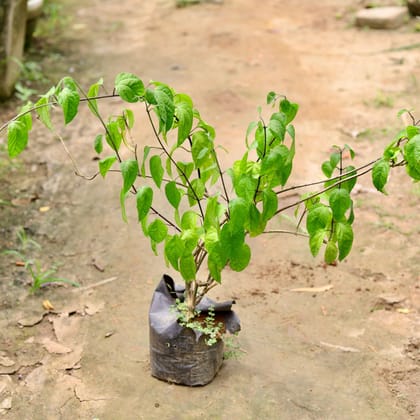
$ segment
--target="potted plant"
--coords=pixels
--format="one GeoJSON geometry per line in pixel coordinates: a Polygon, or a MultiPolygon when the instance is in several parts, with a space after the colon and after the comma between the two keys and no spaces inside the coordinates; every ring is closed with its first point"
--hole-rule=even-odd
{"type": "Polygon", "coordinates": [[[247,127],[243,157],[227,169],[222,169],[218,156],[219,147],[215,143],[215,129],[204,120],[188,95],[177,92],[166,84],[153,81],[146,86],[141,79],[130,73],[119,73],[112,94],[100,94],[102,79],[85,90],[72,78],[65,77],[34,104],[27,104],[17,116],[0,128],[7,131],[9,156],[16,157],[26,148],[34,114],[49,130],[54,131],[51,116],[53,108],[61,108],[66,126],[77,117],[80,103],[85,103],[99,123],[100,131],[94,140],[94,149],[101,156],[97,174],[105,178],[113,171],[121,174],[120,202],[123,220],[127,221],[126,202],[131,198],[137,208],[137,219],[155,254],[161,253],[166,263],[179,273],[184,286],[176,286],[172,279],[164,275],[154,294],[149,315],[152,374],[160,379],[188,385],[202,385],[212,380],[221,365],[223,348],[222,336],[225,331],[239,331],[239,321],[231,310],[232,302],[216,303],[207,298],[207,292],[222,283],[222,273],[227,268],[240,272],[250,263],[252,238],[270,230],[270,221],[288,209],[295,208],[297,229],[302,228],[309,240],[310,251],[315,257],[325,245],[324,256],[326,264],[336,264],[348,255],[352,247],[354,214],[351,193],[360,176],[371,173],[374,187],[384,193],[391,168],[405,166],[408,175],[416,181],[420,180],[420,125],[408,110],[411,121],[385,149],[382,156],[358,168],[344,164],[344,153],[353,159],[355,154],[350,146],[334,147],[329,159],[321,164],[325,180],[303,185],[286,187],[292,171],[295,152],[295,129],[292,123],[298,111],[298,105],[284,96],[271,92],[267,96],[267,105],[272,107],[271,115],[264,117],[260,107],[257,120],[247,127]],[[134,107],[140,107],[151,128],[155,143],[140,147],[132,138],[131,134],[135,121],[134,107]],[[105,118],[100,111],[100,101],[119,99],[129,105],[121,106],[120,112],[105,118]],[[295,203],[280,205],[284,193],[306,187],[321,187],[312,193],[305,193],[295,203]],[[158,195],[166,200],[168,206],[160,209],[156,199],[158,195]]]}

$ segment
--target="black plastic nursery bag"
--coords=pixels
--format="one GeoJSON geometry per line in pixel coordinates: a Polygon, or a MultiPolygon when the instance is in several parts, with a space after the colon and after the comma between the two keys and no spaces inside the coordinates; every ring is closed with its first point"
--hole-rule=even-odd
{"type": "MultiPolygon", "coordinates": [[[[206,344],[205,337],[199,332],[179,325],[175,311],[171,309],[175,304],[177,299],[184,300],[184,288],[175,285],[173,280],[169,275],[164,275],[154,292],[149,313],[150,349],[151,372],[154,377],[168,382],[192,386],[204,385],[212,381],[222,365],[224,347],[222,339],[210,346],[206,344]]],[[[217,318],[223,322],[227,331],[234,333],[240,331],[240,322],[237,316],[231,309],[233,301],[217,303],[205,297],[196,308],[202,313],[208,312],[209,308],[213,308],[217,318]]]]}

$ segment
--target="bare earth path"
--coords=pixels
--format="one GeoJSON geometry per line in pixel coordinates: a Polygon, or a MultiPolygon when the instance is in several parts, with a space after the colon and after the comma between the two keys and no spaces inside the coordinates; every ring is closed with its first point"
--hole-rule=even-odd
{"type": "MultiPolygon", "coordinates": [[[[149,370],[147,312],[152,291],[166,268],[151,253],[147,241],[142,239],[131,208],[128,226],[121,221],[118,199],[120,180],[87,182],[75,177],[70,164],[59,145],[35,127],[35,138],[25,156],[27,174],[8,181],[24,205],[12,208],[0,207],[1,248],[13,247],[13,223],[20,221],[43,247],[46,259],[63,264],[59,274],[82,284],[82,289],[52,288],[30,297],[21,281],[25,273],[3,255],[0,261],[0,416],[9,419],[300,419],[420,419],[420,255],[419,187],[401,183],[404,173],[394,174],[389,198],[373,192],[367,178],[357,193],[356,237],[353,253],[338,267],[324,267],[319,259],[311,259],[305,239],[288,236],[266,236],[254,241],[255,256],[249,268],[241,273],[227,273],[224,287],[214,290],[213,298],[234,298],[243,329],[238,339],[245,356],[237,360],[228,360],[212,384],[192,389],[167,384],[151,378],[149,370]],[[292,288],[327,286],[326,292],[296,293],[292,288]],[[41,305],[48,298],[56,309],[48,314],[41,305]]],[[[384,50],[419,43],[412,22],[397,31],[358,30],[351,25],[356,2],[347,0],[301,1],[226,0],[221,4],[208,3],[177,10],[169,0],[76,1],[65,1],[63,10],[72,18],[59,43],[70,47],[65,60],[85,87],[103,75],[107,87],[119,71],[131,71],[145,80],[161,80],[191,95],[204,118],[216,125],[218,142],[231,152],[223,159],[228,163],[239,157],[246,127],[257,115],[256,107],[263,104],[268,90],[282,92],[302,106],[297,120],[298,152],[294,182],[321,179],[320,163],[328,157],[330,145],[350,143],[358,153],[358,164],[376,157],[398,129],[397,110],[410,107],[420,117],[420,58],[418,49],[384,50]]],[[[95,172],[91,143],[99,128],[86,119],[65,131],[71,150],[85,173],[95,172]]]]}

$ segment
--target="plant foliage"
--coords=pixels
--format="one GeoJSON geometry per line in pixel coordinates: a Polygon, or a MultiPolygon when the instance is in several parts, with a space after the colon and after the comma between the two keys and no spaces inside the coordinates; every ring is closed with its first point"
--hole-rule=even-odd
{"type": "Polygon", "coordinates": [[[155,253],[162,252],[168,265],[180,273],[186,283],[187,303],[192,314],[195,306],[210,289],[222,281],[222,271],[228,267],[234,271],[243,271],[251,260],[250,239],[267,231],[270,220],[291,207],[301,212],[298,225],[306,215],[306,228],[311,253],[316,256],[324,246],[325,263],[332,264],[347,257],[352,248],[353,238],[354,207],[351,193],[359,177],[371,171],[373,185],[384,194],[391,168],[404,165],[409,176],[416,181],[420,180],[420,132],[418,120],[402,130],[386,148],[382,157],[358,168],[350,164],[344,166],[344,154],[353,160],[355,153],[348,145],[341,147],[335,146],[329,158],[320,165],[326,180],[309,185],[323,185],[321,190],[303,195],[295,204],[280,207],[282,193],[305,186],[286,187],[292,172],[296,148],[295,130],[293,122],[299,108],[297,104],[271,91],[267,96],[267,105],[273,107],[268,119],[261,116],[248,126],[243,156],[225,171],[220,167],[215,139],[215,129],[204,120],[187,94],[177,92],[168,85],[155,81],[146,84],[132,73],[121,73],[116,77],[113,94],[100,96],[103,80],[91,85],[86,93],[73,78],[65,77],[34,104],[27,104],[18,116],[6,123],[9,155],[14,158],[26,148],[34,114],[50,130],[54,130],[51,115],[53,108],[61,108],[65,125],[71,123],[77,115],[81,103],[86,103],[101,125],[93,143],[93,149],[100,155],[98,173],[105,178],[110,171],[120,173],[122,178],[120,198],[123,219],[127,221],[125,208],[127,200],[133,197],[136,204],[138,220],[155,253]],[[135,122],[134,110],[143,109],[151,127],[156,143],[140,147],[133,142],[131,132],[135,122]],[[117,96],[128,105],[107,119],[101,115],[97,101],[117,96]],[[156,200],[160,193],[169,203],[169,211],[160,209],[156,200]],[[204,271],[204,279],[198,274],[204,271]]]}

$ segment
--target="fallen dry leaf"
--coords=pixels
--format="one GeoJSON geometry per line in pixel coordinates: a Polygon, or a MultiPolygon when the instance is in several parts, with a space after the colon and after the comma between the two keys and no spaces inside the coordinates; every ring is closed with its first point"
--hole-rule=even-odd
{"type": "Polygon", "coordinates": [[[58,370],[67,371],[76,369],[80,369],[81,366],[82,350],[83,352],[82,345],[77,345],[79,346],[74,347],[72,352],[64,354],[57,358],[55,358],[49,362],[49,367],[58,370]]]}
{"type": "Polygon", "coordinates": [[[379,295],[378,298],[380,302],[389,305],[395,305],[400,303],[407,299],[406,298],[405,296],[397,295],[379,295]]]}
{"type": "Polygon", "coordinates": [[[328,291],[334,287],[334,286],[330,284],[328,285],[317,287],[306,287],[290,289],[290,291],[295,292],[299,292],[316,293],[328,291]]]}
{"type": "Polygon", "coordinates": [[[16,362],[7,357],[3,356],[1,356],[0,359],[0,365],[4,366],[5,367],[9,367],[14,365],[15,363],[16,362]]]}
{"type": "Polygon", "coordinates": [[[24,380],[24,384],[33,392],[35,392],[38,390],[42,389],[45,383],[49,378],[49,373],[46,366],[41,365],[37,367],[28,374],[24,380]]]}
{"type": "Polygon", "coordinates": [[[42,302],[42,306],[47,310],[50,311],[54,310],[54,307],[48,299],[47,299],[42,302]]]}
{"type": "Polygon", "coordinates": [[[18,321],[19,326],[24,327],[31,327],[35,325],[36,325],[42,321],[46,313],[41,313],[43,314],[38,314],[22,319],[18,321]]]}
{"type": "Polygon", "coordinates": [[[42,343],[44,348],[50,353],[59,354],[64,354],[69,353],[73,350],[72,349],[52,340],[48,338],[45,338],[41,340],[41,344],[42,343]]]}
{"type": "Polygon", "coordinates": [[[77,339],[78,333],[80,329],[81,319],[80,317],[70,317],[66,314],[62,314],[58,317],[54,318],[52,322],[54,331],[58,342],[68,345],[72,345],[77,339]]]}

